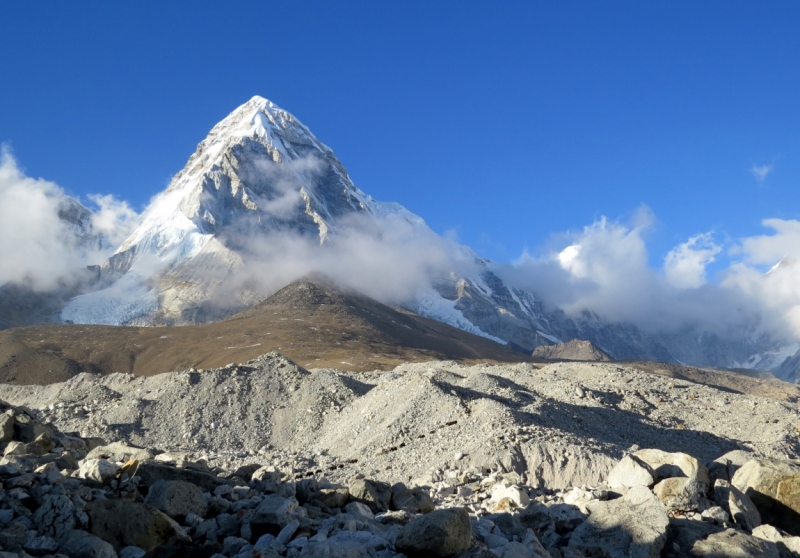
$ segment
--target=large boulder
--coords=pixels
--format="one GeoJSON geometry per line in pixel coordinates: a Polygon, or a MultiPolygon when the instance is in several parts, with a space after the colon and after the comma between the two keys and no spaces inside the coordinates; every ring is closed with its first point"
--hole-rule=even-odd
{"type": "Polygon", "coordinates": [[[426,490],[422,488],[416,488],[410,489],[402,483],[397,483],[391,487],[391,509],[407,511],[412,514],[427,513],[434,510],[435,506],[433,501],[426,490]]]}
{"type": "Polygon", "coordinates": [[[81,462],[77,477],[85,479],[92,480],[99,483],[105,483],[115,479],[120,467],[104,458],[100,459],[94,458],[92,459],[86,459],[81,462]]]}
{"type": "Polygon", "coordinates": [[[728,529],[722,532],[712,534],[702,540],[695,541],[690,550],[690,556],[707,557],[764,558],[780,558],[777,545],[773,542],[763,540],[733,529],[728,529]]]}
{"type": "Polygon", "coordinates": [[[684,512],[697,510],[704,497],[707,486],[696,478],[678,477],[662,479],[653,489],[654,493],[664,504],[668,511],[680,511],[684,512]]]}
{"type": "Polygon", "coordinates": [[[78,522],[76,509],[72,499],[64,495],[47,495],[43,504],[38,508],[31,518],[38,532],[53,538],[58,541],[71,530],[77,526],[78,522]]]}
{"type": "Polygon", "coordinates": [[[146,504],[123,500],[95,500],[87,504],[86,511],[89,516],[91,527],[91,533],[109,543],[117,550],[127,546],[136,546],[148,551],[165,542],[172,540],[185,540],[187,536],[176,522],[160,511],[146,504]]]}
{"type": "Polygon", "coordinates": [[[774,459],[755,459],[748,462],[735,473],[731,484],[748,496],[759,510],[763,522],[783,529],[793,535],[800,535],[800,465],[774,459]]]}
{"type": "Polygon", "coordinates": [[[0,416],[0,443],[10,442],[13,438],[14,432],[14,421],[13,416],[3,412],[0,416]]]}
{"type": "Polygon", "coordinates": [[[276,495],[268,495],[259,504],[255,510],[250,522],[252,534],[257,537],[266,534],[277,536],[283,528],[294,519],[298,505],[297,499],[291,498],[286,498],[276,495]]]}
{"type": "Polygon", "coordinates": [[[377,554],[389,548],[389,544],[385,539],[367,531],[342,531],[323,541],[306,543],[299,556],[303,558],[319,558],[323,557],[332,558],[373,558],[386,553],[377,554]]]}
{"type": "Polygon", "coordinates": [[[60,542],[58,553],[72,558],[117,558],[117,553],[111,544],[89,533],[79,530],[70,530],[60,542]]]}
{"type": "Polygon", "coordinates": [[[734,521],[748,531],[752,531],[757,527],[761,525],[761,518],[758,509],[749,497],[727,481],[719,479],[715,482],[713,494],[715,501],[727,512],[734,521]]]}
{"type": "Polygon", "coordinates": [[[205,515],[207,508],[207,503],[200,488],[196,485],[183,481],[158,481],[151,486],[144,502],[173,518],[182,519],[191,513],[201,517],[205,515]]]}
{"type": "Polygon", "coordinates": [[[795,537],[785,536],[774,527],[767,525],[762,525],[753,529],[752,536],[769,541],[774,542],[777,546],[781,558],[796,558],[800,556],[800,537],[795,537]]]}
{"type": "Polygon", "coordinates": [[[226,480],[204,472],[185,468],[178,468],[151,462],[140,463],[136,472],[136,476],[140,477],[140,485],[148,488],[159,481],[166,480],[175,480],[188,482],[196,485],[205,491],[212,492],[219,486],[223,484],[233,484],[233,481],[226,480]]]}
{"type": "Polygon", "coordinates": [[[391,486],[387,483],[362,479],[356,479],[349,484],[350,500],[366,504],[375,513],[389,510],[391,499],[391,486]]]}
{"type": "Polygon", "coordinates": [[[589,518],[574,530],[569,542],[569,548],[580,552],[587,556],[623,556],[631,558],[658,558],[665,542],[669,517],[663,503],[644,486],[634,486],[623,497],[615,500],[590,502],[587,506],[590,512],[589,518]]]}
{"type": "Polygon", "coordinates": [[[671,453],[656,449],[643,449],[630,454],[655,472],[656,480],[675,477],[683,477],[696,479],[704,484],[707,490],[710,485],[710,481],[707,468],[695,458],[687,454],[678,452],[671,453]]]}
{"type": "Polygon", "coordinates": [[[396,550],[404,553],[412,558],[433,556],[438,557],[445,557],[454,556],[465,552],[470,548],[472,540],[472,530],[468,513],[462,508],[451,508],[435,511],[418,517],[403,527],[397,537],[395,544],[396,550]]]}
{"type": "Polygon", "coordinates": [[[655,481],[655,474],[651,467],[642,461],[628,454],[614,466],[609,475],[607,483],[610,487],[614,488],[638,486],[652,486],[655,481]]]}

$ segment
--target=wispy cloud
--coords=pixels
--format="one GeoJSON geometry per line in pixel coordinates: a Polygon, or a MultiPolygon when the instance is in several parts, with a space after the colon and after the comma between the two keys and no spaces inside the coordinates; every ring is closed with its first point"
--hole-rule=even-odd
{"type": "Polygon", "coordinates": [[[758,182],[763,183],[766,179],[769,174],[774,170],[774,164],[765,164],[763,165],[753,165],[751,171],[758,182]]]}

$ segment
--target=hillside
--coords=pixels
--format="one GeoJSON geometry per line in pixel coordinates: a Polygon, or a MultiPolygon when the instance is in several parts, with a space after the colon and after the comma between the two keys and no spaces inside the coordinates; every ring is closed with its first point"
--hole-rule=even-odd
{"type": "Polygon", "coordinates": [[[402,309],[396,309],[359,294],[337,288],[322,278],[295,281],[256,306],[221,322],[194,326],[172,327],[132,327],[85,325],[53,325],[18,328],[0,331],[0,383],[37,384],[64,381],[81,372],[104,374],[120,372],[145,376],[182,369],[219,367],[231,362],[244,362],[273,350],[279,351],[305,367],[332,367],[353,371],[388,369],[401,363],[434,360],[520,362],[532,359],[492,341],[402,309]]]}

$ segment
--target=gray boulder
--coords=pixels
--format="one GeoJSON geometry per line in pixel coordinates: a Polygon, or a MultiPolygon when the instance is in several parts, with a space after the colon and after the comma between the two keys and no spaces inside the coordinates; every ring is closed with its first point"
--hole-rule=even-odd
{"type": "Polygon", "coordinates": [[[381,556],[390,556],[394,555],[389,550],[390,545],[385,539],[367,531],[343,531],[321,542],[308,542],[303,548],[299,555],[303,558],[377,558],[381,556]]]}
{"type": "Polygon", "coordinates": [[[397,483],[391,487],[391,509],[396,510],[403,510],[414,514],[423,513],[427,513],[435,509],[434,503],[425,489],[419,488],[410,489],[402,483],[397,483]]]}
{"type": "Polygon", "coordinates": [[[759,511],[763,522],[783,529],[793,535],[800,535],[800,465],[774,459],[754,459],[742,466],[735,474],[731,484],[748,496],[759,511]]]}
{"type": "Polygon", "coordinates": [[[637,486],[631,488],[624,497],[609,501],[593,501],[587,504],[590,514],[587,520],[575,529],[569,542],[569,547],[588,556],[623,556],[631,558],[654,558],[659,557],[665,542],[669,517],[663,503],[644,486],[637,486]]]}
{"type": "Polygon", "coordinates": [[[162,512],[146,504],[122,500],[95,500],[87,504],[86,511],[90,519],[91,533],[111,544],[117,551],[127,546],[136,546],[148,551],[163,543],[172,540],[178,541],[189,539],[178,524],[162,512]]]}
{"type": "Polygon", "coordinates": [[[277,495],[268,495],[259,503],[251,519],[250,524],[253,536],[258,537],[265,534],[269,534],[277,536],[283,528],[294,519],[298,507],[298,503],[296,499],[283,498],[277,495]]]}
{"type": "Polygon", "coordinates": [[[712,534],[705,538],[694,543],[690,550],[690,556],[709,557],[762,558],[781,558],[775,542],[766,541],[741,532],[734,529],[728,529],[722,532],[712,534]]]}
{"type": "Polygon", "coordinates": [[[410,557],[425,556],[447,557],[457,555],[467,551],[471,547],[472,535],[472,529],[468,513],[462,508],[450,508],[434,511],[416,518],[402,528],[396,539],[395,546],[397,550],[406,554],[410,557]]]}
{"type": "Polygon", "coordinates": [[[657,484],[653,490],[655,494],[664,504],[668,511],[696,511],[705,495],[706,485],[694,478],[678,477],[664,479],[657,484]]]}
{"type": "Polygon", "coordinates": [[[364,479],[356,479],[350,483],[349,488],[350,497],[352,501],[360,502],[366,504],[375,513],[389,510],[391,499],[391,486],[386,483],[364,479]]]}
{"type": "Polygon", "coordinates": [[[205,514],[207,509],[207,503],[200,488],[192,483],[181,481],[158,481],[151,486],[144,502],[174,518],[185,518],[190,512],[202,518],[205,514]]]}
{"type": "Polygon", "coordinates": [[[204,491],[213,492],[215,488],[223,484],[232,484],[232,481],[226,480],[204,472],[185,468],[178,468],[151,462],[145,462],[139,464],[136,474],[140,479],[140,486],[148,488],[159,481],[166,480],[176,480],[188,482],[197,485],[204,491]]]}
{"type": "Polygon", "coordinates": [[[58,552],[71,558],[117,558],[117,554],[114,548],[107,542],[93,535],[81,530],[70,530],[60,542],[58,552]]]}
{"type": "Polygon", "coordinates": [[[725,480],[719,479],[715,482],[714,489],[714,499],[731,517],[734,521],[748,531],[752,531],[757,527],[761,525],[761,518],[758,510],[750,498],[745,494],[725,480]]]}
{"type": "Polygon", "coordinates": [[[36,511],[31,518],[39,533],[52,537],[56,540],[59,540],[71,530],[75,528],[78,523],[76,510],[73,501],[68,497],[64,495],[48,495],[45,499],[43,503],[36,511]]]}
{"type": "Polygon", "coordinates": [[[3,412],[0,416],[0,443],[10,442],[13,438],[14,432],[14,421],[13,417],[3,412]]]}
{"type": "Polygon", "coordinates": [[[126,462],[134,459],[140,461],[151,460],[154,456],[152,451],[145,449],[127,445],[121,442],[115,442],[110,444],[95,447],[87,454],[86,459],[105,458],[120,462],[126,462]]]}
{"type": "Polygon", "coordinates": [[[610,473],[607,481],[609,486],[613,488],[639,486],[652,486],[655,481],[655,473],[649,466],[637,458],[627,455],[614,466],[610,473]]]}

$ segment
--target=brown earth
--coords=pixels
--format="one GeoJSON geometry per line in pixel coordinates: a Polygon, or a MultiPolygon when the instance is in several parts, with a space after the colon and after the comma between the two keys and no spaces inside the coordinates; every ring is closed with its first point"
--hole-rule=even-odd
{"type": "Polygon", "coordinates": [[[0,383],[25,384],[44,384],[63,381],[81,372],[104,374],[120,372],[146,376],[177,370],[220,367],[232,362],[241,363],[274,350],[308,368],[333,367],[349,371],[388,370],[402,363],[436,360],[507,362],[532,361],[531,357],[494,342],[399,308],[393,308],[358,293],[344,291],[319,278],[292,283],[256,306],[220,322],[201,325],[173,327],[131,327],[84,325],[51,325],[16,328],[0,331],[0,383]]]}
{"type": "Polygon", "coordinates": [[[568,342],[552,345],[538,346],[533,352],[533,356],[544,359],[553,360],[596,361],[611,361],[612,359],[604,352],[586,340],[579,340],[575,339],[568,342]]]}

